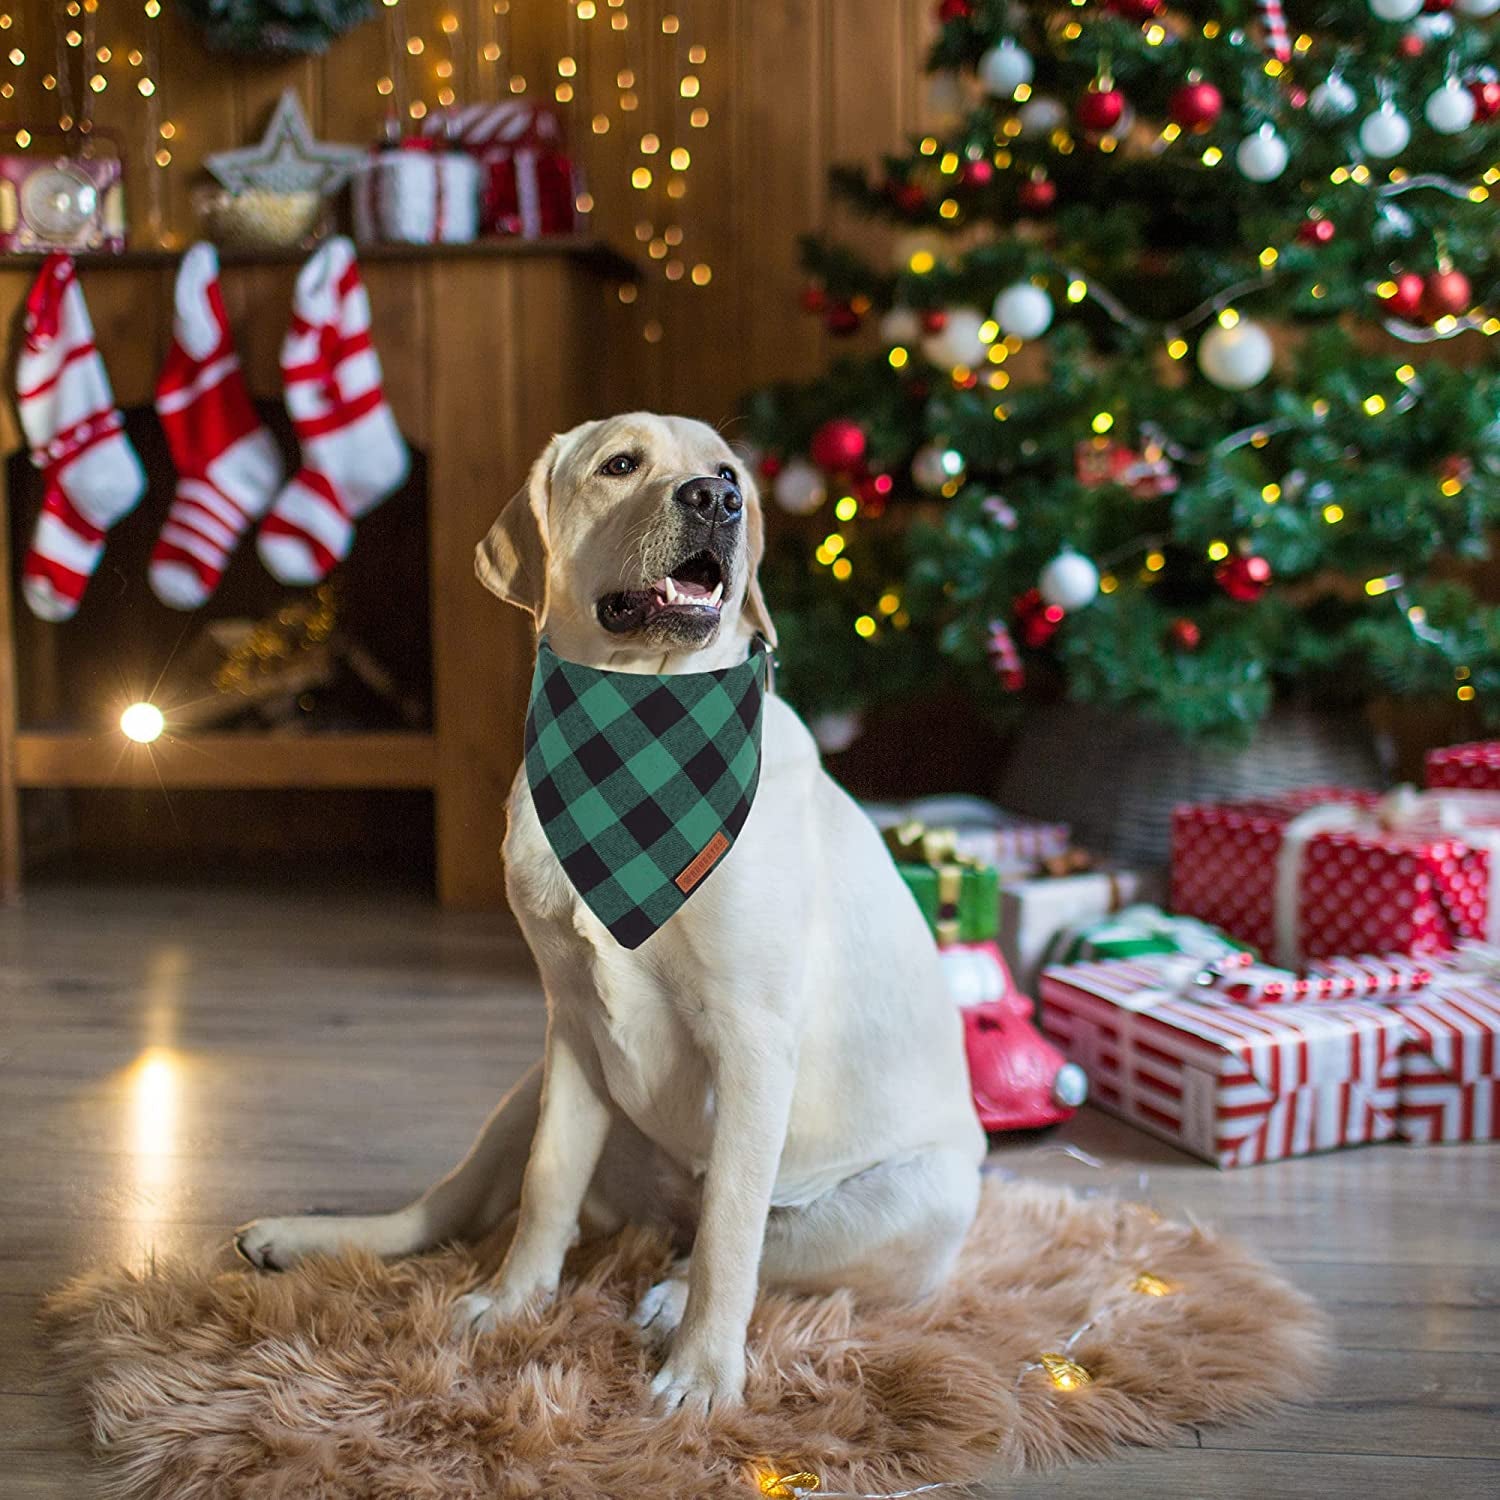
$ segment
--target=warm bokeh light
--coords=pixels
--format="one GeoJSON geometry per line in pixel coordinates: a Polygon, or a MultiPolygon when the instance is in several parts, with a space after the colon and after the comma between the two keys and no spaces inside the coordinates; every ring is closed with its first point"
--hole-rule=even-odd
{"type": "Polygon", "coordinates": [[[119,723],[122,732],[131,740],[141,744],[150,744],[160,737],[165,727],[164,717],[156,705],[142,701],[130,704],[121,714],[119,723]]]}

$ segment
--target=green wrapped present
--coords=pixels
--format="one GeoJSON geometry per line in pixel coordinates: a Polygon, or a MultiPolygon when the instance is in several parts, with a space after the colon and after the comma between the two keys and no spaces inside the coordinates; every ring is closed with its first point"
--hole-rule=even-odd
{"type": "Polygon", "coordinates": [[[939,945],[988,941],[997,936],[999,927],[999,879],[997,871],[957,852],[953,830],[932,829],[912,820],[883,830],[883,838],[939,945]]]}
{"type": "Polygon", "coordinates": [[[1138,904],[1060,930],[1050,942],[1044,962],[1047,966],[1100,960],[1137,958],[1145,956],[1185,954],[1209,963],[1235,952],[1253,951],[1213,926],[1191,917],[1169,914],[1154,905],[1138,904]]]}

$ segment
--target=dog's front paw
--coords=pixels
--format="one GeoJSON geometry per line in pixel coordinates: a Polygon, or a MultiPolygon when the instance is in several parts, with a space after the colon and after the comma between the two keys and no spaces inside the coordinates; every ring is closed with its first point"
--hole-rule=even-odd
{"type": "Polygon", "coordinates": [[[235,1231],[234,1247],[241,1256],[260,1270],[287,1270],[306,1255],[328,1249],[329,1221],[295,1217],[259,1219],[235,1231]]]}
{"type": "Polygon", "coordinates": [[[739,1344],[716,1348],[679,1337],[651,1385],[657,1412],[666,1414],[682,1409],[702,1415],[738,1405],[742,1398],[745,1379],[745,1359],[743,1346],[739,1344]]]}
{"type": "Polygon", "coordinates": [[[461,1296],[454,1304],[451,1319],[452,1332],[457,1336],[486,1333],[531,1311],[537,1310],[550,1301],[556,1288],[542,1283],[519,1289],[500,1284],[487,1291],[478,1291],[461,1296]]]}

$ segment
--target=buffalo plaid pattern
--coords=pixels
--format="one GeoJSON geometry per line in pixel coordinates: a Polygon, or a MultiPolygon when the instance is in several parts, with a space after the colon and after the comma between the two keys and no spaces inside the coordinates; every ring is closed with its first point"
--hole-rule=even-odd
{"type": "Polygon", "coordinates": [[[622,946],[634,950],[676,912],[732,847],[753,802],[760,770],[766,649],[758,637],[746,662],[725,670],[677,675],[637,674],[600,670],[559,659],[544,638],[539,645],[525,729],[525,764],[534,804],[547,838],[579,895],[622,946]],[[701,873],[678,880],[719,835],[725,841],[722,852],[701,873]]]}

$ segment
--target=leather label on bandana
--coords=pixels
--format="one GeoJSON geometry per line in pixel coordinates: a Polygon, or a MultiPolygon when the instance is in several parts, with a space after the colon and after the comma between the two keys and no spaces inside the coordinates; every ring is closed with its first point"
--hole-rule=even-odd
{"type": "Polygon", "coordinates": [[[708,844],[676,878],[675,882],[679,889],[686,893],[692,890],[729,846],[729,841],[722,831],[715,834],[708,844]]]}
{"type": "Polygon", "coordinates": [[[585,904],[623,947],[635,949],[672,917],[730,855],[754,800],[760,773],[763,708],[769,659],[764,642],[755,638],[744,661],[729,668],[685,674],[638,674],[594,668],[560,659],[544,637],[539,644],[525,731],[525,770],[538,820],[567,877],[585,904]]]}

